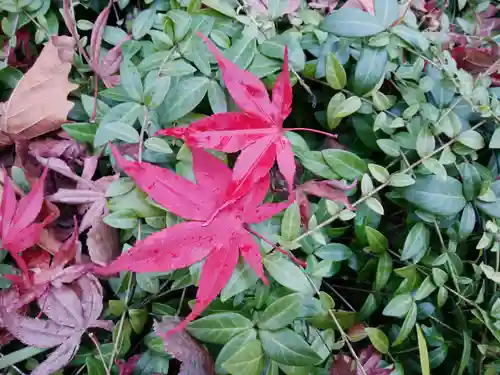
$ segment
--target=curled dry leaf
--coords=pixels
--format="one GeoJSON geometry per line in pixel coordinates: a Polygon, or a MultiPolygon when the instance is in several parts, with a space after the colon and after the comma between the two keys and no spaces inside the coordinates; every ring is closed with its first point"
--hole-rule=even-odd
{"type": "Polygon", "coordinates": [[[155,323],[155,332],[163,339],[165,351],[181,362],[182,364],[179,375],[210,375],[215,374],[213,361],[208,351],[199,344],[188,332],[184,331],[169,335],[169,331],[179,324],[179,319],[175,317],[164,317],[161,323],[155,323]]]}
{"type": "Polygon", "coordinates": [[[79,348],[81,337],[88,328],[107,326],[103,322],[98,320],[103,308],[103,294],[102,287],[96,277],[86,274],[70,285],[63,285],[58,288],[51,288],[39,301],[40,310],[49,318],[47,320],[35,319],[14,313],[8,312],[0,305],[0,314],[4,327],[19,340],[27,345],[45,348],[57,347],[57,349],[48,356],[46,360],[33,370],[32,375],[45,375],[50,374],[62,368],[68,363],[79,348]]]}
{"type": "Polygon", "coordinates": [[[70,91],[74,90],[78,86],[67,81],[73,57],[73,49],[74,43],[72,38],[64,36],[56,36],[51,38],[32,67],[19,82],[13,91],[8,101],[2,104],[0,126],[0,131],[4,133],[0,144],[9,144],[11,139],[30,139],[57,129],[66,121],[67,115],[74,104],[66,99],[70,91]]]}
{"type": "Polygon", "coordinates": [[[102,217],[97,217],[94,222],[87,235],[87,245],[90,258],[93,262],[99,265],[104,266],[110,263],[120,254],[120,244],[118,231],[104,223],[102,217]]]}

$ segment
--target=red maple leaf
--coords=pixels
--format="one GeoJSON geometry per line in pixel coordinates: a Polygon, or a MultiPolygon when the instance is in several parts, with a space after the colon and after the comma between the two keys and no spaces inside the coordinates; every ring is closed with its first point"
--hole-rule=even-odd
{"type": "Polygon", "coordinates": [[[17,261],[20,269],[29,269],[28,273],[23,273],[20,275],[4,275],[4,277],[10,280],[18,291],[18,298],[6,309],[9,311],[14,311],[28,304],[37,299],[40,300],[52,287],[59,288],[61,285],[70,283],[77,279],[88,272],[92,268],[92,264],[79,264],[67,265],[76,257],[76,249],[78,237],[78,228],[75,218],[75,225],[73,233],[63,244],[55,255],[50,260],[50,255],[44,251],[27,251],[17,261]]]}
{"type": "Polygon", "coordinates": [[[148,163],[134,162],[124,159],[113,146],[113,153],[119,165],[151,198],[171,212],[181,217],[192,221],[180,223],[153,234],[141,241],[105,268],[95,269],[96,273],[107,275],[126,270],[136,272],[165,272],[186,267],[205,259],[198,288],[196,304],[187,318],[172,331],[180,331],[191,321],[197,317],[218,295],[230,278],[241,254],[260,278],[267,283],[263,269],[260,248],[246,228],[247,224],[257,223],[270,218],[288,206],[291,202],[261,204],[269,188],[269,175],[267,174],[253,185],[251,192],[230,204],[226,202],[227,191],[230,187],[232,175],[230,169],[221,161],[212,155],[201,149],[192,149],[194,174],[197,182],[196,184],[166,169],[148,163]]]}
{"type": "Polygon", "coordinates": [[[343,354],[335,356],[331,367],[330,374],[335,375],[388,375],[394,371],[393,367],[389,368],[383,368],[379,367],[381,359],[380,353],[376,351],[372,345],[370,345],[361,351],[358,355],[360,362],[359,364],[355,359],[343,354]]]}
{"type": "Polygon", "coordinates": [[[227,192],[229,198],[236,199],[244,195],[253,188],[254,184],[267,174],[276,160],[280,171],[288,184],[289,192],[292,193],[295,168],[294,154],[289,140],[285,137],[284,132],[290,130],[308,130],[332,136],[326,133],[312,129],[283,129],[283,122],[291,112],[292,92],[288,66],[288,52],[285,46],[283,69],[277,79],[272,92],[272,101],[264,84],[255,76],[249,72],[242,69],[222,55],[216,47],[204,36],[199,34],[203,39],[217,59],[225,84],[235,103],[241,108],[243,112],[218,113],[192,123],[186,128],[172,128],[161,130],[157,134],[173,136],[183,139],[189,146],[212,149],[228,153],[241,152],[234,166],[232,181],[227,192]]]}
{"type": "Polygon", "coordinates": [[[0,209],[0,219],[1,233],[0,238],[2,242],[2,247],[8,251],[20,267],[23,273],[28,274],[28,271],[19,253],[20,253],[36,244],[39,240],[42,229],[55,219],[56,214],[50,214],[44,218],[41,222],[36,222],[42,208],[44,199],[44,185],[47,174],[47,169],[45,169],[40,179],[34,183],[30,192],[18,201],[12,184],[5,170],[3,170],[5,178],[0,209]]]}

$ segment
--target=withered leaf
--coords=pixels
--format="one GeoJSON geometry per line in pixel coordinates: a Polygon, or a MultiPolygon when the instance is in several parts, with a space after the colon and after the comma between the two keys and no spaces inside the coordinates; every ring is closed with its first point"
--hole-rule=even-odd
{"type": "Polygon", "coordinates": [[[71,37],[63,36],[53,36],[49,41],[32,67],[19,82],[13,91],[8,101],[1,105],[0,131],[4,133],[0,140],[0,144],[11,143],[9,139],[30,139],[57,129],[66,121],[67,115],[74,104],[66,99],[70,91],[76,89],[77,85],[68,82],[68,75],[71,69],[71,62],[73,58],[74,41],[71,37]]]}

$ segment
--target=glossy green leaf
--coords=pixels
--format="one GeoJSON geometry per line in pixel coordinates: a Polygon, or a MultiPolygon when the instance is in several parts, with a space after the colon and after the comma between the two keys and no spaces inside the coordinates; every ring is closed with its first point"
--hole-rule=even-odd
{"type": "Polygon", "coordinates": [[[287,328],[276,331],[269,331],[263,330],[258,333],[265,353],[273,360],[281,364],[292,366],[303,366],[314,365],[322,359],[318,355],[301,336],[287,328]]]}
{"type": "Polygon", "coordinates": [[[375,0],[374,3],[375,17],[379,20],[381,24],[387,27],[391,26],[398,18],[398,0],[375,0]]]}
{"type": "Polygon", "coordinates": [[[417,30],[401,24],[396,26],[391,29],[392,33],[393,33],[413,47],[415,47],[423,51],[427,51],[430,45],[429,41],[421,31],[417,30]]]}
{"type": "Polygon", "coordinates": [[[374,347],[381,353],[386,354],[388,353],[389,345],[389,341],[387,337],[383,331],[377,328],[365,328],[366,333],[367,333],[370,340],[374,347]]]}
{"type": "Polygon", "coordinates": [[[347,37],[365,37],[374,35],[380,33],[386,28],[379,19],[359,9],[353,8],[343,8],[338,10],[337,10],[328,15],[320,26],[322,30],[326,31],[338,36],[347,37]]]}
{"type": "Polygon", "coordinates": [[[420,176],[416,178],[416,183],[403,189],[402,194],[405,199],[419,208],[424,210],[430,213],[444,216],[455,215],[463,209],[466,203],[465,199],[462,192],[462,186],[460,182],[452,177],[442,180],[435,176],[420,176]]]}
{"type": "Polygon", "coordinates": [[[380,291],[384,289],[388,282],[392,273],[393,267],[393,262],[392,258],[388,252],[384,252],[379,258],[378,261],[376,274],[375,281],[373,286],[376,291],[380,291]]]}
{"type": "Polygon", "coordinates": [[[416,303],[413,303],[404,320],[398,335],[395,340],[392,344],[392,346],[396,346],[402,344],[406,339],[409,335],[415,326],[417,319],[417,311],[418,309],[416,303]]]}
{"type": "Polygon", "coordinates": [[[245,343],[240,350],[223,363],[221,366],[231,374],[252,375],[260,375],[265,365],[264,355],[261,342],[258,340],[252,340],[245,343]]]}
{"type": "Polygon", "coordinates": [[[234,336],[225,344],[219,353],[215,362],[216,371],[218,374],[227,373],[222,366],[226,361],[241,350],[247,342],[254,341],[257,337],[257,333],[255,329],[249,329],[234,336]]]}
{"type": "Polygon", "coordinates": [[[193,336],[202,341],[218,344],[224,344],[230,340],[234,336],[250,329],[253,327],[253,323],[245,317],[237,313],[231,312],[223,312],[209,315],[192,322],[188,325],[188,330],[193,336]]]}
{"type": "Polygon", "coordinates": [[[368,47],[362,50],[361,55],[356,65],[353,84],[352,84],[354,93],[360,96],[365,95],[372,91],[384,76],[386,71],[388,59],[387,48],[372,48],[368,47]]]}
{"type": "Polygon", "coordinates": [[[472,341],[471,337],[468,332],[464,331],[463,334],[463,339],[462,352],[459,369],[458,370],[457,375],[462,375],[465,371],[469,363],[471,355],[472,347],[472,341]]]}
{"type": "Polygon", "coordinates": [[[233,272],[231,277],[221,292],[220,299],[224,302],[230,298],[242,292],[255,285],[258,279],[257,275],[255,273],[247,263],[243,264],[239,263],[233,272]]]}
{"type": "Polygon", "coordinates": [[[298,203],[294,203],[288,207],[285,211],[281,224],[281,234],[282,238],[288,241],[291,241],[296,238],[300,234],[300,230],[301,222],[299,208],[297,204],[298,203]]]}
{"type": "Polygon", "coordinates": [[[313,253],[321,259],[330,260],[336,262],[344,261],[352,257],[353,253],[351,249],[345,245],[340,243],[330,243],[323,246],[318,249],[313,253]]]}
{"type": "Polygon", "coordinates": [[[205,77],[185,77],[187,78],[182,78],[172,84],[170,89],[160,109],[162,122],[171,122],[176,120],[187,114],[195,108],[201,101],[207,92],[209,81],[210,80],[205,77]]]}
{"type": "Polygon", "coordinates": [[[427,250],[429,246],[430,240],[430,232],[428,228],[422,223],[416,223],[411,229],[408,235],[405,240],[401,257],[402,260],[407,260],[415,257],[421,259],[423,255],[427,250]]]}
{"type": "Polygon", "coordinates": [[[258,324],[260,329],[273,330],[280,329],[292,323],[300,314],[300,309],[303,298],[299,293],[294,293],[278,299],[275,301],[264,310],[260,316],[258,324]]]}
{"type": "Polygon", "coordinates": [[[227,102],[225,94],[221,87],[218,83],[214,81],[210,81],[208,88],[208,99],[213,113],[218,113],[227,112],[227,102]]]}
{"type": "Polygon", "coordinates": [[[139,72],[136,66],[129,60],[124,60],[120,66],[120,84],[131,98],[135,101],[140,103],[143,99],[143,89],[141,77],[139,72]]]}
{"type": "Polygon", "coordinates": [[[335,54],[331,53],[331,54],[327,55],[326,66],[326,79],[329,85],[333,88],[337,90],[341,90],[346,86],[347,82],[347,78],[345,70],[342,64],[338,60],[335,54]]]}
{"type": "Polygon", "coordinates": [[[387,304],[383,311],[383,315],[387,316],[398,317],[402,317],[406,315],[414,302],[412,297],[408,294],[403,294],[395,297],[387,304]]]}
{"type": "Polygon", "coordinates": [[[294,291],[307,294],[313,294],[314,290],[306,276],[304,274],[303,270],[296,265],[289,259],[284,257],[281,254],[273,253],[264,258],[264,266],[271,276],[280,284],[294,291]]]}
{"type": "Polygon", "coordinates": [[[433,282],[431,276],[427,276],[421,284],[416,293],[414,298],[418,301],[426,298],[437,289],[436,285],[433,282]]]}
{"type": "Polygon", "coordinates": [[[326,162],[332,168],[335,173],[348,180],[361,179],[362,175],[367,172],[367,164],[360,157],[355,154],[348,151],[337,149],[327,149],[322,152],[326,162]]]}
{"type": "Polygon", "coordinates": [[[368,226],[365,229],[366,236],[370,249],[375,253],[379,254],[385,252],[388,248],[388,244],[389,246],[388,240],[382,233],[375,229],[368,226]]]}
{"type": "Polygon", "coordinates": [[[416,326],[418,346],[419,350],[420,363],[422,372],[422,375],[430,375],[430,369],[429,356],[426,339],[425,338],[423,334],[419,324],[416,325],[416,326]]]}

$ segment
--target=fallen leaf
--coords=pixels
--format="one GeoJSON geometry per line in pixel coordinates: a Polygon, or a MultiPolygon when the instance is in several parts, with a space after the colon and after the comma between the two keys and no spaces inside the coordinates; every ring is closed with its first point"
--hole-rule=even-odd
{"type": "Polygon", "coordinates": [[[46,375],[55,372],[64,367],[78,350],[81,338],[88,328],[97,327],[101,328],[108,324],[98,320],[103,308],[103,293],[101,283],[93,276],[88,274],[81,277],[69,286],[63,285],[59,288],[51,288],[39,301],[40,310],[49,318],[47,320],[31,318],[1,309],[0,314],[5,327],[9,330],[9,332],[26,345],[42,348],[49,348],[58,347],[45,360],[33,370],[32,375],[46,375]]]}
{"type": "Polygon", "coordinates": [[[192,148],[193,168],[196,184],[167,169],[143,162],[134,162],[125,160],[112,145],[112,152],[118,164],[136,183],[152,199],[172,213],[189,220],[152,234],[121,255],[107,267],[94,270],[97,274],[108,275],[127,270],[135,272],[166,272],[187,267],[204,259],[197,295],[197,301],[191,312],[171,333],[182,330],[187,324],[198,316],[216,297],[230,279],[241,255],[262,281],[267,282],[263,268],[260,248],[246,228],[247,224],[260,222],[268,219],[289,206],[290,200],[286,202],[261,204],[269,188],[269,173],[260,179],[244,197],[230,203],[226,199],[231,183],[232,172],[221,160],[201,149],[192,148]]]}
{"type": "Polygon", "coordinates": [[[289,192],[293,191],[293,183],[295,172],[295,162],[291,144],[284,134],[283,122],[291,112],[292,96],[292,90],[288,68],[288,53],[285,47],[283,70],[277,78],[273,91],[272,102],[263,82],[251,73],[240,68],[222,55],[216,47],[205,37],[200,34],[217,60],[226,86],[233,99],[243,112],[218,113],[194,122],[186,128],[171,128],[160,130],[158,134],[173,136],[183,139],[190,147],[207,148],[229,153],[241,151],[236,161],[233,171],[232,183],[227,193],[232,199],[236,199],[248,193],[256,182],[269,173],[276,160],[280,171],[288,184],[289,192]]]}
{"type": "Polygon", "coordinates": [[[120,254],[120,244],[118,231],[104,223],[102,217],[97,217],[87,234],[87,246],[90,258],[93,262],[99,265],[104,266],[110,263],[120,254]]]}
{"type": "Polygon", "coordinates": [[[296,196],[296,200],[298,203],[301,216],[301,220],[306,229],[311,217],[310,209],[310,205],[307,195],[313,195],[321,198],[325,198],[332,201],[341,203],[351,210],[355,209],[350,203],[346,192],[352,189],[356,186],[357,182],[355,181],[349,185],[339,181],[333,180],[328,180],[318,181],[312,180],[298,186],[295,190],[296,196]]]}
{"type": "MultiPolygon", "coordinates": [[[[28,271],[25,264],[20,255],[20,253],[36,244],[39,240],[42,229],[55,219],[55,215],[48,215],[40,222],[37,221],[44,202],[44,186],[47,170],[44,170],[41,177],[32,187],[30,192],[18,201],[12,184],[9,178],[4,178],[4,182],[0,210],[1,239],[3,248],[8,251],[24,274],[27,275],[28,271]]],[[[5,170],[3,170],[3,176],[7,175],[5,170]]]]}
{"type": "Polygon", "coordinates": [[[162,338],[164,343],[165,351],[171,355],[182,363],[179,373],[179,375],[211,375],[215,374],[214,365],[213,361],[208,351],[199,344],[188,332],[184,331],[171,334],[167,333],[180,323],[179,318],[166,316],[161,322],[155,324],[155,333],[162,338]]]}
{"type": "Polygon", "coordinates": [[[117,359],[115,362],[119,370],[119,375],[132,375],[141,356],[142,355],[133,355],[125,361],[123,360],[117,359]]]}
{"type": "Polygon", "coordinates": [[[73,56],[73,42],[72,38],[64,36],[51,37],[32,67],[18,83],[7,102],[2,103],[0,125],[0,131],[12,139],[30,139],[60,128],[61,124],[65,122],[68,113],[74,104],[66,99],[70,91],[76,89],[77,85],[68,82],[68,75],[71,69],[71,64],[73,56]]]}
{"type": "MultiPolygon", "coordinates": [[[[251,0],[246,2],[248,3],[250,13],[258,15],[269,16],[268,4],[269,0],[251,0]]],[[[300,0],[290,0],[287,2],[287,6],[283,11],[282,15],[290,14],[296,12],[300,5],[300,0]]]]}

